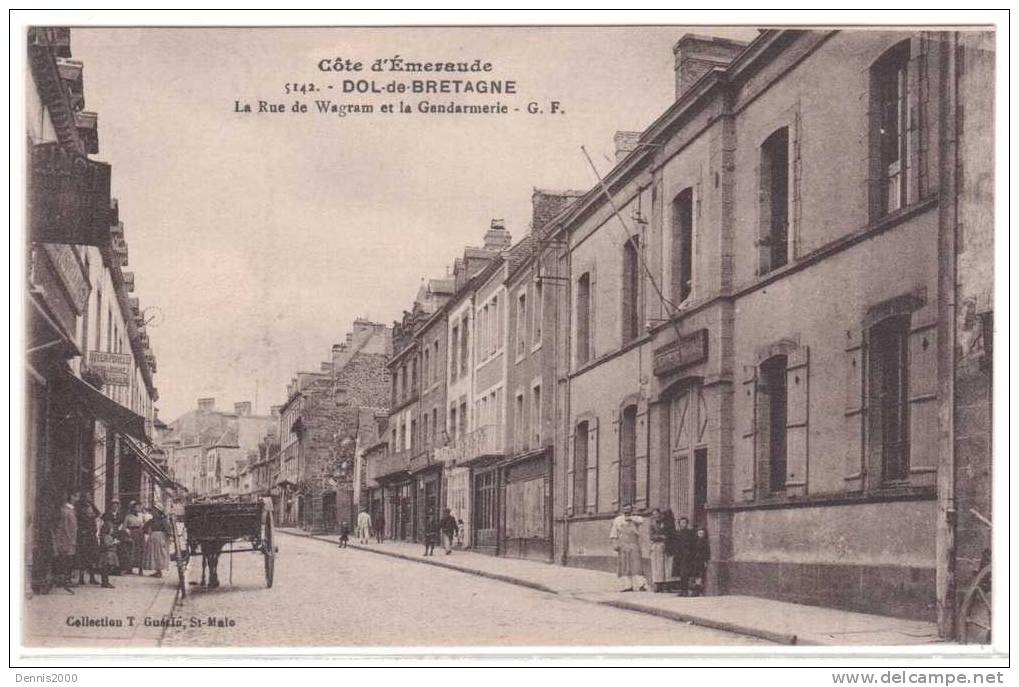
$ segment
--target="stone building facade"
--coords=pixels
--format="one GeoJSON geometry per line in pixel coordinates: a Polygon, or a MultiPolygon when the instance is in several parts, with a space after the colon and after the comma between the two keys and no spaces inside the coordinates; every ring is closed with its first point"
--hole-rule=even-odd
{"type": "MultiPolygon", "coordinates": [[[[569,311],[559,331],[567,386],[557,444],[562,457],[556,514],[563,527],[555,546],[570,564],[608,568],[607,522],[622,506],[667,508],[707,528],[712,544],[711,587],[716,593],[740,593],[949,622],[947,585],[956,566],[948,536],[963,498],[987,495],[989,378],[953,358],[951,270],[961,269],[968,313],[953,315],[973,342],[990,318],[990,219],[987,129],[976,123],[957,140],[969,150],[949,165],[943,157],[956,146],[956,100],[967,103],[963,123],[989,121],[988,96],[960,99],[959,91],[990,77],[993,63],[985,35],[974,32],[802,31],[764,31],[748,46],[688,35],[676,44],[677,98],[597,186],[557,219],[569,269],[569,311]],[[942,421],[953,408],[967,421],[953,432],[971,462],[960,474],[942,421]],[[976,227],[958,256],[949,240],[966,214],[976,227]],[[951,379],[972,385],[972,394],[951,393],[951,379]],[[979,181],[959,187],[955,173],[965,180],[971,162],[979,181]],[[691,75],[683,70],[708,62],[712,65],[691,75]]],[[[986,535],[966,547],[969,567],[986,535]]]]}

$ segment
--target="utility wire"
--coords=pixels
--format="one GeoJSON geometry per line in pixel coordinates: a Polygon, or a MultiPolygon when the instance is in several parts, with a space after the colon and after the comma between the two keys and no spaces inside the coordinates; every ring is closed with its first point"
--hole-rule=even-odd
{"type": "MultiPolygon", "coordinates": [[[[618,207],[585,147],[581,146],[582,151],[597,179],[601,188],[622,228],[628,240],[632,240],[634,236],[624,220],[618,207]]],[[[643,247],[638,244],[637,255],[641,265],[657,295],[661,302],[667,305],[672,311],[669,318],[671,322],[671,314],[678,312],[680,308],[664,295],[644,258],[643,247]]],[[[673,321],[673,326],[676,330],[677,338],[679,334],[678,325],[673,321]]]]}

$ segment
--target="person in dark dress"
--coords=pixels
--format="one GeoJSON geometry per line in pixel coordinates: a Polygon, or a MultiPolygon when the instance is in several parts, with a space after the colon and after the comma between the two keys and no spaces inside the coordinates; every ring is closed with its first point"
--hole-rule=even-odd
{"type": "Polygon", "coordinates": [[[673,565],[673,576],[678,578],[679,596],[689,596],[689,577],[690,563],[689,559],[692,553],[695,535],[694,531],[689,527],[689,519],[681,517],[678,523],[678,527],[675,538],[673,565]]]}
{"type": "Polygon", "coordinates": [[[78,585],[85,585],[85,572],[89,573],[89,584],[100,584],[96,577],[98,554],[97,519],[100,514],[92,503],[91,494],[82,492],[75,507],[75,511],[77,522],[76,566],[79,572],[78,585]]]}
{"type": "Polygon", "coordinates": [[[425,547],[424,556],[434,556],[434,549],[440,538],[440,534],[438,525],[434,517],[429,517],[427,521],[425,529],[424,542],[425,547]]]}
{"type": "Polygon", "coordinates": [[[382,543],[384,539],[385,520],[383,514],[380,512],[374,520],[374,531],[377,543],[382,543]]]}
{"type": "Polygon", "coordinates": [[[706,529],[698,526],[692,545],[691,553],[688,558],[688,578],[692,595],[699,596],[704,595],[707,565],[710,559],[710,547],[706,529]]]}
{"type": "Polygon", "coordinates": [[[349,524],[346,522],[342,522],[340,528],[338,547],[342,548],[346,548],[349,542],[350,530],[349,524]]]}

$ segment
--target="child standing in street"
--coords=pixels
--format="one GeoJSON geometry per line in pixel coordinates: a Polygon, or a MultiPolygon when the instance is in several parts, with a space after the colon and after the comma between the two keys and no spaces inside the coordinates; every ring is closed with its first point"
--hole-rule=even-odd
{"type": "Polygon", "coordinates": [[[119,570],[119,562],[117,554],[117,540],[113,535],[112,521],[105,518],[100,530],[99,553],[98,563],[101,576],[101,587],[106,588],[115,588],[109,581],[109,573],[119,570]]]}
{"type": "Polygon", "coordinates": [[[349,540],[350,530],[348,523],[342,522],[340,529],[339,544],[339,548],[346,548],[349,540]]]}
{"type": "Polygon", "coordinates": [[[439,530],[434,517],[428,520],[426,527],[424,542],[425,548],[424,556],[434,556],[434,549],[439,540],[439,530]]]}

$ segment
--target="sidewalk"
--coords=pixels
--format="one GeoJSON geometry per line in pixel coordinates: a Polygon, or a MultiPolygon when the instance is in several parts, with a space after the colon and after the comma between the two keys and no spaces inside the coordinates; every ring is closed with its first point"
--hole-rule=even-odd
{"type": "Polygon", "coordinates": [[[24,601],[22,624],[23,646],[60,648],[81,647],[157,647],[164,630],[157,622],[172,613],[176,595],[177,572],[172,569],[161,578],[131,575],[109,578],[115,589],[105,589],[95,585],[73,586],[73,596],[58,586],[45,595],[35,595],[24,601]]]}
{"type": "MultiPolygon", "coordinates": [[[[568,596],[584,601],[645,613],[702,626],[756,637],[783,644],[822,645],[912,645],[938,642],[936,624],[932,623],[797,604],[746,596],[716,596],[685,598],[669,594],[621,593],[617,578],[609,573],[525,560],[495,557],[466,551],[455,551],[447,557],[440,546],[435,557],[422,557],[422,544],[387,541],[382,544],[348,544],[352,548],[481,576],[554,594],[568,596]]],[[[335,546],[338,537],[313,535],[287,527],[282,532],[321,540],[335,546]]]]}

